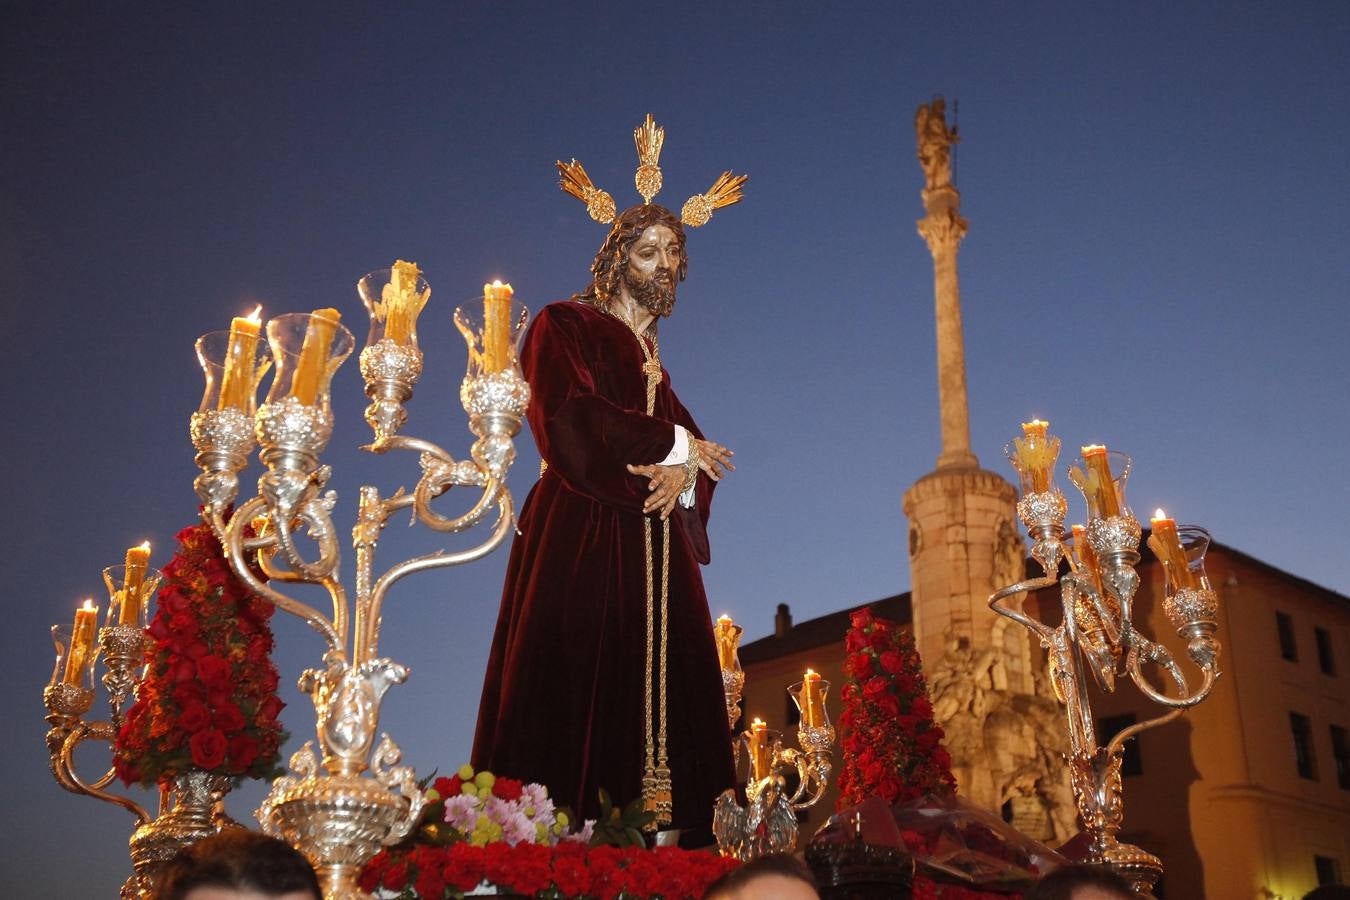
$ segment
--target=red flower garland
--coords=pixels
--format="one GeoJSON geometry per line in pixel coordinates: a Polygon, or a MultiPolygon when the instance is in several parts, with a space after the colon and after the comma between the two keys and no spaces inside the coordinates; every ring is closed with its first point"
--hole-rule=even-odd
{"type": "Polygon", "coordinates": [[[383,888],[409,900],[443,900],[459,898],[485,881],[502,890],[536,898],[585,897],[600,900],[637,900],[658,897],[668,900],[699,900],[713,882],[740,863],[703,851],[688,851],[673,847],[641,848],[589,847],[576,841],[565,841],[554,846],[528,843],[513,846],[498,841],[481,847],[462,842],[446,846],[423,845],[382,850],[363,870],[359,886],[368,893],[383,888]]]}
{"type": "Polygon", "coordinates": [[[148,670],[116,739],[114,763],[118,776],[128,784],[154,785],[193,769],[234,777],[271,778],[280,774],[279,751],[287,736],[276,719],[284,704],[277,696],[278,674],[271,660],[273,638],[268,623],[275,607],[249,590],[230,569],[209,526],[200,523],[178,532],[179,551],[164,568],[165,582],[158,595],[157,608],[149,627],[148,670]]]}
{"type": "Polygon", "coordinates": [[[843,758],[839,779],[839,810],[877,795],[890,803],[911,800],[929,793],[952,794],[956,788],[947,751],[940,745],[945,732],[934,721],[919,657],[911,634],[888,620],[874,617],[869,607],[852,614],[851,629],[846,637],[845,682],[842,693],[843,709],[838,723],[842,734],[843,758]]]}

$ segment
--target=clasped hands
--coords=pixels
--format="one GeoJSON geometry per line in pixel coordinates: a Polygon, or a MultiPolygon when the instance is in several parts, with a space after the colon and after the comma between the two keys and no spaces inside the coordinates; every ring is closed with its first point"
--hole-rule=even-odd
{"type": "MultiPolygon", "coordinates": [[[[649,478],[648,488],[651,493],[643,505],[644,514],[658,511],[662,520],[669,516],[684,489],[686,474],[686,465],[639,465],[629,464],[625,467],[629,473],[649,478]]],[[[735,455],[730,449],[714,442],[695,438],[690,436],[690,454],[696,455],[698,468],[714,481],[719,481],[730,471],[736,470],[730,458],[735,455]]]]}

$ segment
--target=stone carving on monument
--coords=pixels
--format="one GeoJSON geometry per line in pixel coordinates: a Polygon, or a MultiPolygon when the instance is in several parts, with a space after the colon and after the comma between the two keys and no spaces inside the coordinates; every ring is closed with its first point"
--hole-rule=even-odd
{"type": "Polygon", "coordinates": [[[921,194],[926,215],[916,224],[933,257],[941,445],[936,469],[916,482],[904,495],[904,511],[908,519],[914,629],[928,678],[936,721],[943,726],[961,794],[988,809],[1011,812],[1013,824],[1025,834],[1047,841],[1065,841],[1075,832],[1076,810],[1063,756],[1068,748],[1048,679],[1035,677],[1031,643],[1025,631],[988,612],[987,596],[999,586],[1024,580],[1025,548],[1015,525],[1016,489],[997,474],[983,470],[971,449],[957,255],[969,225],[960,214],[960,194],[952,181],[952,147],[958,140],[956,128],[945,121],[945,102],[939,98],[918,108],[914,119],[919,160],[926,180],[921,194]]]}

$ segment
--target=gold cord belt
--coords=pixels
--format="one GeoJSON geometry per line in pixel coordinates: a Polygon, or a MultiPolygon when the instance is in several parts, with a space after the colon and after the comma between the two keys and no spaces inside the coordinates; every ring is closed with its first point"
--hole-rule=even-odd
{"type": "MultiPolygon", "coordinates": [[[[646,571],[646,638],[644,707],[645,729],[645,754],[642,793],[645,810],[656,812],[656,818],[646,829],[652,831],[672,823],[673,791],[668,758],[667,731],[667,673],[669,564],[670,536],[668,519],[660,519],[662,551],[660,593],[660,642],[659,657],[656,652],[656,617],[655,574],[652,517],[643,514],[646,571]],[[658,662],[656,692],[660,716],[653,717],[653,661],[658,662]]],[[[649,416],[654,414],[656,390],[661,378],[659,346],[651,347],[627,321],[644,354],[643,372],[646,376],[646,411],[649,416]]]]}

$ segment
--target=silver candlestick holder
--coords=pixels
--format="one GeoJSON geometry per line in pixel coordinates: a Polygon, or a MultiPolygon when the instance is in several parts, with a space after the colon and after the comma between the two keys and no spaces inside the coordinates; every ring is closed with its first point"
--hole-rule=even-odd
{"type": "Polygon", "coordinates": [[[337,531],[331,517],[337,496],[324,490],[331,470],[319,462],[333,430],[330,378],[352,350],[353,337],[330,310],[273,317],[265,329],[276,374],[265,400],[254,412],[251,392],[237,408],[222,401],[215,376],[229,361],[203,358],[208,388],[190,429],[202,472],[195,480],[205,519],[221,541],[232,569],[257,594],[308,623],[324,639],[323,665],[303,671],[298,684],[315,705],[317,742],[307,742],[289,761],[294,774],[278,778],[256,814],[263,830],[295,845],[315,864],[327,900],[369,898],[356,884],[361,868],[379,849],[403,839],[417,823],[425,801],[412,768],[401,764],[401,751],[386,733],[376,742],[381,702],[388,688],[407,679],[408,668],[378,654],[382,607],[392,585],[415,573],[467,564],[488,555],[510,535],[516,517],[506,478],[530,391],[518,367],[518,348],[529,314],[505,285],[486,286],[483,304],[458,308],[453,318],[469,349],[469,365],[459,395],[475,439],[468,459],[457,459],[434,442],[401,434],[407,418],[405,406],[423,369],[415,322],[431,291],[415,265],[402,262],[362,277],[357,288],[371,316],[370,336],[359,362],[370,404],[365,414],[375,439],[361,449],[380,456],[403,449],[417,453],[421,474],[413,486],[383,497],[375,486],[361,487],[353,534],[357,575],[350,595],[340,581],[337,531]],[[397,562],[377,576],[374,562],[382,531],[392,514],[408,509],[417,523],[441,534],[467,532],[496,515],[486,540],[467,550],[437,552],[397,562]],[[264,466],[256,495],[229,512],[255,436],[264,466]],[[331,614],[325,614],[277,589],[290,582],[320,585],[331,598],[331,614]],[[456,517],[441,515],[432,504],[455,487],[472,490],[471,509],[456,517]],[[252,561],[269,577],[266,582],[253,575],[252,561]],[[249,522],[257,529],[255,537],[244,537],[249,522]],[[314,547],[307,555],[300,543],[303,537],[314,547]]]}
{"type": "Polygon", "coordinates": [[[732,789],[722,793],[714,807],[713,831],[721,854],[746,861],[771,853],[791,852],[797,844],[798,830],[797,813],[818,803],[828,786],[832,768],[832,749],[836,733],[829,720],[825,702],[830,684],[809,672],[807,678],[787,689],[802,718],[797,733],[799,748],[784,747],[781,734],[757,719],[733,742],[738,762],[745,757],[749,773],[745,789],[747,804],[742,807],[732,789]],[[790,787],[789,777],[796,783],[790,787]]]}
{"type": "Polygon", "coordinates": [[[1132,465],[1129,456],[1098,446],[1087,446],[1068,474],[1088,503],[1087,523],[1064,532],[1067,503],[1053,479],[1061,440],[1049,434],[1047,422],[1023,424],[1024,435],[1004,448],[1022,480],[1017,511],[1030,536],[1031,553],[1045,574],[998,590],[989,599],[990,608],[1028,628],[1048,652],[1051,684],[1065,712],[1072,751],[1068,761],[1078,812],[1090,841],[1091,860],[1120,872],[1142,894],[1148,894],[1164,870],[1160,858],[1116,838],[1123,821],[1122,756],[1124,742],[1144,731],[1171,721],[1208,697],[1218,676],[1220,645],[1216,640],[1218,599],[1203,566],[1210,535],[1199,526],[1177,526],[1159,510],[1148,544],[1163,564],[1166,581],[1163,609],[1201,675],[1201,683],[1192,689],[1170,650],[1138,632],[1132,620],[1142,527],[1125,502],[1125,485],[1132,465]],[[1127,727],[1102,745],[1096,733],[1088,691],[1089,677],[1104,691],[1113,692],[1119,677],[1128,677],[1147,698],[1167,711],[1127,727]],[[1027,615],[1020,602],[1027,592],[1059,584],[1063,623],[1053,628],[1027,615]],[[1141,667],[1156,664],[1172,683],[1172,693],[1152,685],[1141,667]],[[1059,576],[1061,561],[1068,561],[1068,573],[1059,576]]]}

